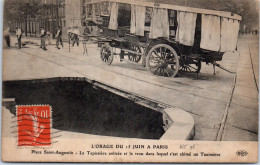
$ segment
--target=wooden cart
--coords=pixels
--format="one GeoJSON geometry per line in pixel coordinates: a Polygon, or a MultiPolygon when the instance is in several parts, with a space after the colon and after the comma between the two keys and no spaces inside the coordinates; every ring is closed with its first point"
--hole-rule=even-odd
{"type": "Polygon", "coordinates": [[[156,3],[139,1],[117,0],[103,1],[105,0],[90,0],[84,4],[85,13],[84,21],[89,22],[94,22],[99,27],[102,32],[98,38],[98,42],[102,45],[100,53],[101,60],[105,63],[109,65],[113,62],[114,55],[119,55],[122,60],[126,55],[130,61],[139,62],[142,58],[142,65],[146,67],[148,71],[155,75],[169,77],[175,77],[178,72],[193,72],[198,74],[201,69],[201,62],[210,63],[227,71],[229,71],[215,62],[221,61],[225,52],[230,51],[235,51],[238,37],[240,20],[242,20],[241,16],[229,12],[209,10],[203,9],[156,3]],[[115,48],[121,49],[121,53],[115,54],[115,48]]]}

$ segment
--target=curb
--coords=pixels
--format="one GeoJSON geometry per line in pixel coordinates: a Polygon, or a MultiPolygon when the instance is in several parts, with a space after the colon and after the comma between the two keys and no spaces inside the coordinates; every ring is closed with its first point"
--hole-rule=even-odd
{"type": "Polygon", "coordinates": [[[195,125],[194,118],[188,113],[181,109],[177,108],[166,108],[168,109],[164,109],[163,120],[165,127],[166,131],[162,137],[161,136],[160,140],[192,140],[195,134],[195,125]]]}

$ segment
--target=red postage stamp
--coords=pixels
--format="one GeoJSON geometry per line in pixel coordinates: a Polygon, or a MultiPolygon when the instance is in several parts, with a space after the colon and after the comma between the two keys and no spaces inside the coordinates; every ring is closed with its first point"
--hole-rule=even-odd
{"type": "Polygon", "coordinates": [[[48,105],[34,105],[30,106],[17,106],[17,115],[18,135],[18,146],[50,146],[51,144],[51,128],[52,124],[51,117],[51,107],[48,105]]]}

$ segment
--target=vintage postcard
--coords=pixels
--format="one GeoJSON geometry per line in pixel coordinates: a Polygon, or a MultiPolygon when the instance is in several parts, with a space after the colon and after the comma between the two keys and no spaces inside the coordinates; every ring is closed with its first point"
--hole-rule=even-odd
{"type": "Polygon", "coordinates": [[[106,162],[121,163],[125,162],[144,163],[258,163],[258,126],[259,62],[259,0],[253,0],[5,0],[3,13],[2,76],[2,130],[1,134],[2,146],[2,161],[7,162],[106,162]]]}

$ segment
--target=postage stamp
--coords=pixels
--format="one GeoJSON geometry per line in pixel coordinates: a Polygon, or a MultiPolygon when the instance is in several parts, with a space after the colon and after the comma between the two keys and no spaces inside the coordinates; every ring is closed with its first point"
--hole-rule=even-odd
{"type": "Polygon", "coordinates": [[[16,109],[17,116],[18,136],[18,146],[50,146],[51,144],[51,129],[52,125],[51,116],[51,106],[47,105],[27,105],[25,106],[17,106],[16,109]]]}

